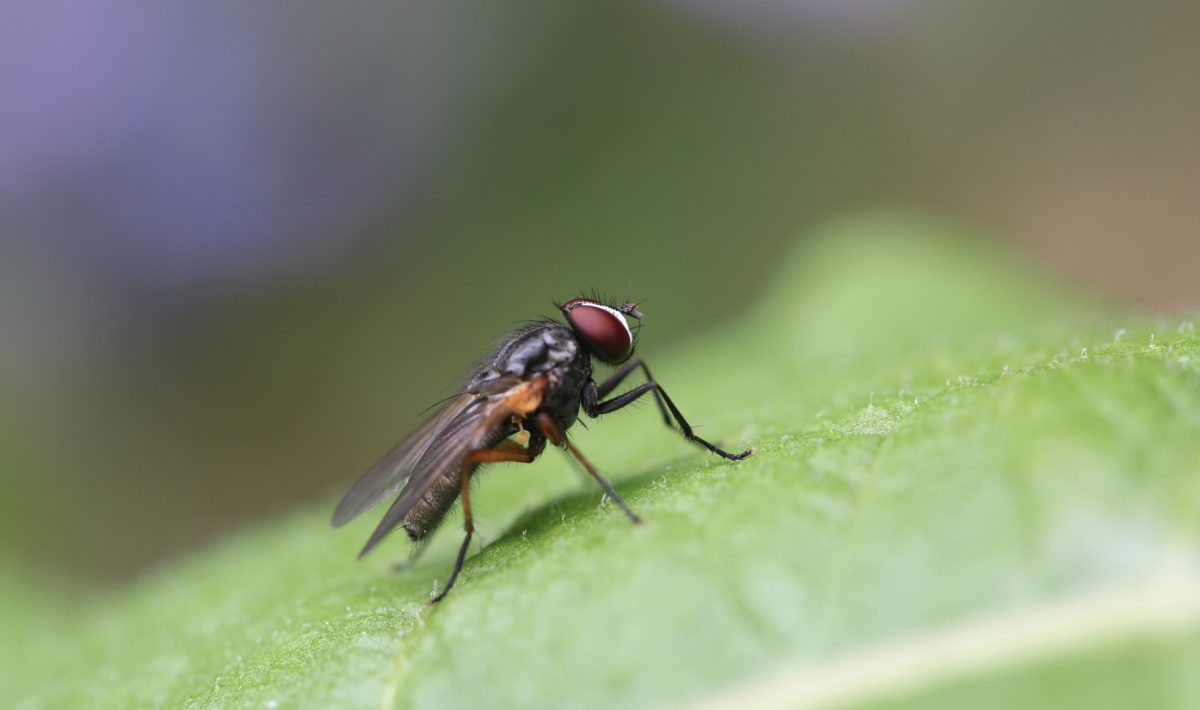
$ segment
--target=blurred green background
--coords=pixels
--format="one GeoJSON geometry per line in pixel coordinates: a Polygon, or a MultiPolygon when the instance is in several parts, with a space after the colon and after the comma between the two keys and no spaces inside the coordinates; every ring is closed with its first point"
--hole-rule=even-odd
{"type": "Polygon", "coordinates": [[[737,316],[754,300],[798,235],[836,215],[882,205],[927,213],[994,236],[1033,263],[1124,304],[1174,310],[1200,305],[1199,175],[1198,5],[1104,1],[941,3],[901,0],[758,2],[704,0],[592,3],[174,3],[149,7],[126,0],[76,4],[19,0],[0,11],[0,338],[0,553],[9,569],[58,580],[75,592],[103,588],[239,527],[338,492],[409,427],[514,322],[550,313],[550,302],[593,287],[645,303],[644,355],[737,316]]]}

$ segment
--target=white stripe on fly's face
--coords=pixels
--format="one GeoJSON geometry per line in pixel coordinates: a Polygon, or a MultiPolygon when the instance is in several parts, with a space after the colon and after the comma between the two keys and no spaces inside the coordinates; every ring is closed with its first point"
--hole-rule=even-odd
{"type": "Polygon", "coordinates": [[[624,315],[619,311],[613,308],[603,304],[591,301],[588,301],[580,304],[580,306],[598,308],[614,316],[619,323],[623,326],[631,344],[633,338],[631,330],[624,315]]]}

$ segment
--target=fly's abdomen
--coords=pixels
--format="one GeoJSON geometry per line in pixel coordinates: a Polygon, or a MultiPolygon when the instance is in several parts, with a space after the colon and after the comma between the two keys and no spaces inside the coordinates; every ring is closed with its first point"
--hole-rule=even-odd
{"type": "MultiPolygon", "coordinates": [[[[415,503],[402,521],[403,528],[413,542],[418,542],[436,530],[461,493],[461,461],[442,472],[434,481],[427,492],[415,503]]],[[[483,441],[475,448],[493,448],[510,434],[506,428],[483,441]]],[[[468,466],[468,476],[474,476],[481,464],[472,462],[468,466]]],[[[463,452],[464,456],[473,449],[468,449],[463,452]]]]}
{"type": "MultiPolygon", "coordinates": [[[[413,542],[419,541],[437,529],[461,492],[460,468],[456,467],[443,473],[438,477],[424,496],[415,503],[411,510],[405,517],[402,524],[407,534],[413,542]]],[[[479,465],[472,462],[470,476],[474,474],[479,465]]]]}

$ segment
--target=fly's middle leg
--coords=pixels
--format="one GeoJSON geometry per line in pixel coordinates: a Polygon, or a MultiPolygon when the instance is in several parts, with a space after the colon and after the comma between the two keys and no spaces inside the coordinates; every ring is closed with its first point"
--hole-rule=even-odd
{"type": "Polygon", "coordinates": [[[610,484],[570,441],[562,430],[549,414],[543,412],[538,415],[538,425],[545,438],[557,446],[561,446],[569,452],[599,484],[608,496],[614,500],[622,509],[632,522],[638,525],[642,522],[641,518],[631,510],[623,499],[610,484]]]}

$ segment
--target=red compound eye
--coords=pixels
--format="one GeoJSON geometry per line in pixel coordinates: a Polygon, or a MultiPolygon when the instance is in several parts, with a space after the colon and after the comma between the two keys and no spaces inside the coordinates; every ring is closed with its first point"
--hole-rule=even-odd
{"type": "Polygon", "coordinates": [[[563,305],[562,309],[571,326],[592,348],[603,359],[610,363],[616,363],[627,359],[633,352],[633,336],[623,315],[617,310],[591,300],[582,298],[570,301],[563,305]]]}

